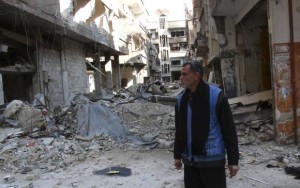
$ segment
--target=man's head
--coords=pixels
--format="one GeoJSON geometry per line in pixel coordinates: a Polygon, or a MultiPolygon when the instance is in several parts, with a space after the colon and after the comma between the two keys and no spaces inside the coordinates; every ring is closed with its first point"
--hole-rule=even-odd
{"type": "Polygon", "coordinates": [[[182,87],[189,89],[193,92],[196,90],[198,84],[202,78],[203,74],[203,68],[200,62],[198,61],[191,61],[193,62],[188,62],[183,64],[183,66],[181,70],[181,74],[180,79],[182,87]]]}

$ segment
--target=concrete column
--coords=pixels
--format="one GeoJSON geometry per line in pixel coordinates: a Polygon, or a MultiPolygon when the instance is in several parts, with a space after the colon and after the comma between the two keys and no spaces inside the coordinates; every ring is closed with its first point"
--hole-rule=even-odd
{"type": "Polygon", "coordinates": [[[68,72],[66,70],[66,61],[65,54],[64,37],[61,42],[62,50],[60,52],[61,69],[62,77],[63,94],[64,100],[64,104],[66,105],[70,105],[68,104],[67,103],[69,95],[68,78],[68,72]]]}
{"type": "Polygon", "coordinates": [[[225,93],[228,98],[231,98],[236,97],[236,90],[235,73],[235,68],[231,68],[235,66],[235,61],[234,57],[222,57],[220,61],[221,61],[222,77],[224,89],[225,93]]]}
{"type": "MultiPolygon", "coordinates": [[[[225,19],[225,34],[226,40],[220,40],[218,44],[225,45],[225,51],[229,52],[227,58],[223,59],[221,59],[221,62],[223,81],[225,77],[225,79],[227,83],[223,83],[226,85],[228,82],[229,86],[231,83],[231,91],[230,93],[231,97],[238,96],[246,94],[245,83],[244,74],[245,76],[244,64],[243,55],[235,54],[234,54],[237,50],[238,49],[237,40],[236,26],[234,17],[228,16],[225,19]],[[234,67],[234,72],[230,73],[229,72],[233,68],[228,68],[227,72],[225,68],[232,65],[232,67],[234,67]],[[228,72],[230,74],[228,78],[227,76],[228,72]],[[225,65],[222,63],[225,62],[225,65]]],[[[220,39],[222,39],[221,37],[220,35],[220,39]]]]}
{"type": "Polygon", "coordinates": [[[272,69],[273,75],[272,82],[274,93],[274,119],[276,134],[276,140],[281,143],[286,143],[297,142],[299,133],[299,129],[300,119],[299,115],[300,109],[300,104],[298,99],[300,98],[300,89],[299,91],[300,78],[300,23],[296,21],[300,14],[296,9],[296,8],[300,6],[300,2],[296,0],[291,1],[293,5],[289,10],[289,0],[280,0],[276,1],[268,1],[270,9],[269,28],[272,38],[272,58],[273,62],[272,69]]]}
{"type": "Polygon", "coordinates": [[[136,67],[131,68],[133,69],[132,75],[133,81],[133,85],[136,85],[137,83],[137,72],[136,67]]]}
{"type": "MultiPolygon", "coordinates": [[[[100,72],[96,71],[94,71],[94,79],[95,89],[96,95],[102,96],[103,92],[102,85],[102,76],[100,72]]],[[[93,61],[94,61],[97,68],[101,71],[100,55],[98,51],[94,57],[93,61]]]]}
{"type": "Polygon", "coordinates": [[[2,75],[0,72],[0,105],[4,104],[4,99],[3,84],[2,75]]]}
{"type": "Polygon", "coordinates": [[[112,94],[113,88],[112,70],[112,60],[111,62],[110,57],[111,56],[107,55],[105,57],[105,63],[106,61],[105,68],[106,80],[107,92],[108,94],[112,94]]]}
{"type": "Polygon", "coordinates": [[[119,56],[115,55],[114,58],[113,70],[114,82],[114,86],[116,89],[120,89],[121,87],[121,82],[120,67],[119,60],[119,56]]]}

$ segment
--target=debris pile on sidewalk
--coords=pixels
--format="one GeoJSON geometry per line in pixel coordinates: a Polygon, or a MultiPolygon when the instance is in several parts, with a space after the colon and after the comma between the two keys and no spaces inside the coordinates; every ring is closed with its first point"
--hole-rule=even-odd
{"type": "Polygon", "coordinates": [[[229,103],[230,103],[233,115],[234,121],[240,137],[239,144],[249,144],[253,142],[270,141],[274,139],[273,115],[272,106],[272,100],[271,91],[265,91],[249,95],[247,95],[235,98],[229,99],[229,103]]]}

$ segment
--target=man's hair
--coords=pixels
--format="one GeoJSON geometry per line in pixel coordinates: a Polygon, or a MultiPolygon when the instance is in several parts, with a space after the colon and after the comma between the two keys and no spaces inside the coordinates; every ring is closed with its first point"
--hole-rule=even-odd
{"type": "Polygon", "coordinates": [[[190,65],[190,70],[195,72],[199,72],[202,76],[203,74],[203,69],[202,62],[198,61],[194,60],[196,61],[187,62],[183,64],[183,68],[184,67],[188,65],[190,65]]]}

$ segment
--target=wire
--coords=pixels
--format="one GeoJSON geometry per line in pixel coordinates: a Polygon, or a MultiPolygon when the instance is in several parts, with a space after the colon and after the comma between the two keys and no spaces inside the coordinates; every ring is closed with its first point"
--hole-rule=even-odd
{"type": "Polygon", "coordinates": [[[25,30],[26,38],[27,46],[26,47],[27,55],[31,64],[33,64],[33,63],[30,57],[29,52],[29,42],[27,30],[23,19],[23,13],[21,12],[20,11],[21,15],[21,19],[25,30]]]}

